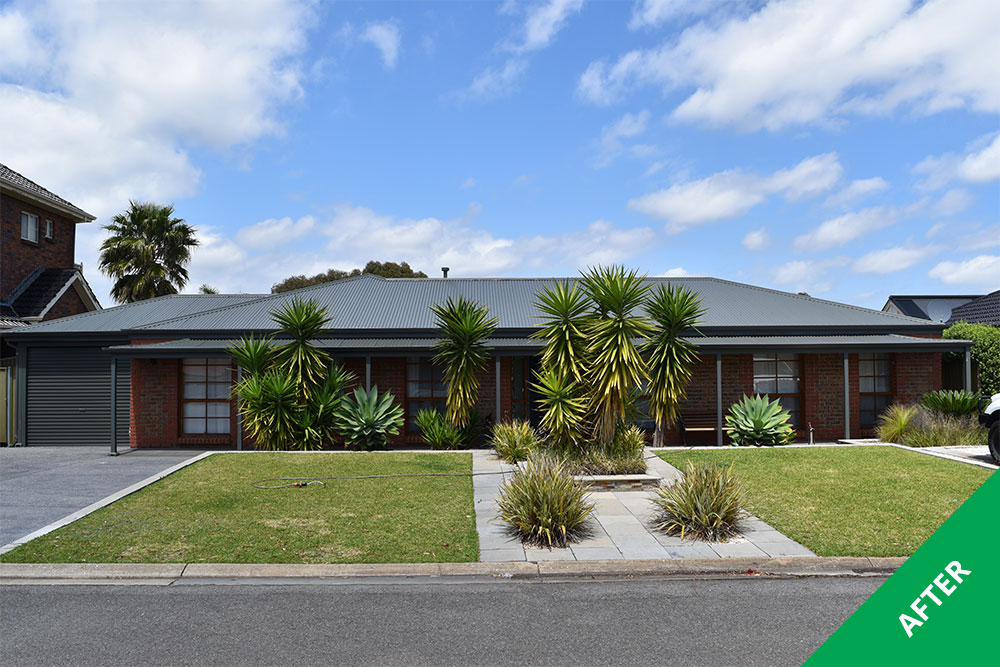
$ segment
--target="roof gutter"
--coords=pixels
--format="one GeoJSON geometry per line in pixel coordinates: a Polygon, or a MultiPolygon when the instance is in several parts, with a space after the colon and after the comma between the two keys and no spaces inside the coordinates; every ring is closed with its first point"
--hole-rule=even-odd
{"type": "Polygon", "coordinates": [[[2,188],[8,190],[16,196],[25,198],[38,205],[45,208],[51,209],[72,219],[76,224],[93,222],[97,217],[74,206],[68,206],[39,196],[35,193],[12,183],[8,181],[2,181],[2,188]]]}

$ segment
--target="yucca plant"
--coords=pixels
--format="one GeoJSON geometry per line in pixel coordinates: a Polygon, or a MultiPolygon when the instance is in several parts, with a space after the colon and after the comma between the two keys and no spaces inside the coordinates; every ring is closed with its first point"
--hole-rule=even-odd
{"type": "Polygon", "coordinates": [[[711,541],[724,541],[738,534],[738,523],[742,515],[745,497],[741,481],[733,473],[731,466],[709,465],[696,467],[689,463],[683,470],[683,478],[668,487],[660,489],[652,500],[658,511],[655,521],[658,529],[668,534],[711,541]]]}
{"type": "Polygon", "coordinates": [[[641,385],[646,378],[645,364],[634,341],[653,332],[648,318],[636,313],[643,302],[647,292],[644,282],[645,277],[619,266],[598,266],[581,273],[581,284],[594,305],[594,314],[585,322],[584,333],[587,339],[588,372],[586,377],[590,395],[590,405],[595,421],[595,436],[599,442],[608,443],[613,438],[616,424],[625,418],[636,386],[641,385]]]}
{"type": "Polygon", "coordinates": [[[571,380],[580,383],[584,381],[588,367],[586,338],[584,334],[586,323],[591,315],[592,304],[586,294],[574,283],[557,282],[552,285],[544,287],[536,293],[536,308],[541,312],[541,328],[531,336],[545,340],[545,345],[541,356],[542,368],[563,373],[571,380]]]}
{"type": "Polygon", "coordinates": [[[569,375],[553,368],[536,373],[537,382],[531,386],[539,393],[538,402],[542,410],[541,427],[548,432],[556,449],[566,451],[578,446],[582,438],[588,407],[588,403],[581,384],[571,379],[569,375]]]}
{"type": "Polygon", "coordinates": [[[698,358],[694,345],[681,337],[687,331],[698,333],[697,323],[706,310],[695,293],[683,287],[665,286],[661,284],[647,299],[645,305],[646,311],[653,323],[653,332],[642,350],[646,357],[649,380],[648,384],[650,413],[655,422],[653,446],[663,446],[663,428],[665,424],[673,424],[679,416],[679,405],[686,395],[686,387],[691,378],[693,367],[698,358]]]}
{"type": "Polygon", "coordinates": [[[540,438],[529,422],[522,420],[514,420],[507,422],[501,422],[494,425],[491,436],[491,444],[497,456],[507,462],[515,464],[528,459],[534,451],[538,450],[540,443],[540,438]]]}
{"type": "Polygon", "coordinates": [[[281,333],[291,339],[288,343],[278,346],[275,351],[275,362],[286,372],[291,375],[303,396],[307,398],[325,381],[327,368],[330,362],[330,355],[315,346],[312,342],[323,330],[330,321],[326,308],[320,306],[314,301],[295,298],[272,314],[272,318],[280,327],[281,333]]]}
{"type": "Polygon", "coordinates": [[[789,413],[781,408],[780,402],[776,399],[771,401],[768,396],[748,396],[744,395],[743,399],[731,407],[726,419],[726,424],[734,444],[741,446],[772,446],[790,444],[795,436],[794,430],[789,422],[789,413]]]}
{"type": "Polygon", "coordinates": [[[449,297],[445,303],[432,306],[440,336],[434,361],[444,366],[444,374],[447,387],[447,416],[454,426],[461,428],[466,424],[478,398],[479,380],[478,374],[485,368],[489,360],[489,352],[485,342],[496,328],[497,319],[489,317],[489,309],[461,296],[456,301],[449,297]]]}
{"type": "Polygon", "coordinates": [[[446,417],[436,410],[420,410],[417,415],[416,422],[421,431],[423,439],[434,450],[460,449],[463,445],[462,432],[448,421],[446,417]]]}
{"type": "Polygon", "coordinates": [[[239,386],[239,408],[242,418],[243,426],[258,448],[265,450],[281,450],[296,449],[300,441],[299,423],[303,409],[296,386],[292,378],[286,374],[275,370],[271,370],[264,373],[244,377],[239,386]]]}
{"type": "Polygon", "coordinates": [[[244,376],[260,375],[273,367],[275,360],[275,349],[272,339],[268,337],[257,338],[251,334],[243,337],[227,351],[242,370],[244,376]]]}
{"type": "Polygon", "coordinates": [[[976,414],[979,410],[981,396],[977,393],[965,390],[937,390],[925,394],[920,401],[923,406],[940,414],[955,417],[961,417],[976,414]]]}
{"type": "Polygon", "coordinates": [[[563,547],[587,533],[587,521],[594,509],[594,505],[586,501],[586,489],[576,481],[560,461],[548,458],[532,458],[523,463],[512,479],[501,487],[498,501],[499,517],[513,528],[524,542],[550,547],[554,546],[563,547]]]}
{"type": "Polygon", "coordinates": [[[347,448],[371,451],[385,448],[392,437],[398,434],[404,421],[402,408],[396,403],[391,392],[379,393],[377,386],[373,386],[369,391],[357,387],[352,394],[342,400],[337,411],[338,425],[338,432],[344,437],[347,448]]]}
{"type": "Polygon", "coordinates": [[[879,417],[876,429],[876,434],[881,441],[889,443],[901,444],[913,425],[917,412],[917,408],[911,405],[893,404],[879,417]]]}

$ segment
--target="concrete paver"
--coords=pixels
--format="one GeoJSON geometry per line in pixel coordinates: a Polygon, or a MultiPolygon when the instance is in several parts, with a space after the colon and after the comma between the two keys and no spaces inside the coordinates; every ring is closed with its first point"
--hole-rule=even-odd
{"type": "MultiPolygon", "coordinates": [[[[477,528],[479,532],[481,561],[524,560],[528,562],[614,560],[755,558],[798,556],[816,556],[812,552],[784,535],[757,517],[749,515],[741,523],[742,535],[727,543],[709,543],[666,535],[655,529],[655,506],[649,501],[656,495],[654,490],[591,491],[587,500],[595,505],[594,517],[589,523],[590,534],[566,549],[523,548],[518,540],[497,517],[496,503],[501,485],[516,471],[516,467],[502,462],[489,451],[475,451],[473,455],[473,470],[477,473],[499,473],[473,476],[477,528]]],[[[657,456],[647,457],[649,471],[670,482],[680,478],[680,472],[657,456]]]]}

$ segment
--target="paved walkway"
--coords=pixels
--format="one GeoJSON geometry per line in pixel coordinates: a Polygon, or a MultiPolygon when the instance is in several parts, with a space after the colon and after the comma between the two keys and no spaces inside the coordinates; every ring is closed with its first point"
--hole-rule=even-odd
{"type": "Polygon", "coordinates": [[[986,445],[980,446],[969,446],[965,447],[959,446],[931,447],[924,448],[925,451],[942,453],[971,461],[987,464],[992,466],[996,465],[986,445]]]}
{"type": "Polygon", "coordinates": [[[0,447],[0,545],[5,545],[146,478],[199,454],[202,450],[132,450],[125,448],[117,458],[109,456],[107,447],[66,446],[62,447],[0,447]]]}
{"type": "MultiPolygon", "coordinates": [[[[477,450],[473,452],[473,472],[494,472],[503,474],[473,476],[474,499],[480,544],[480,561],[487,562],[522,561],[647,559],[809,556],[816,555],[751,514],[741,523],[742,535],[726,543],[712,543],[663,535],[652,526],[654,506],[650,501],[655,491],[594,491],[587,498],[596,505],[591,523],[592,535],[566,549],[523,547],[519,539],[511,535],[507,526],[497,518],[496,502],[501,484],[511,476],[516,468],[495,457],[491,451],[477,450]]],[[[681,476],[678,470],[647,450],[649,472],[671,482],[681,476]]]]}

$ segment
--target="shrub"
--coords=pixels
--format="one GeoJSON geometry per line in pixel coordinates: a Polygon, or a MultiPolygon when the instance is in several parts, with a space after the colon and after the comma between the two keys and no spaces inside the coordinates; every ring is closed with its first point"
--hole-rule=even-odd
{"type": "Polygon", "coordinates": [[[642,474],[646,472],[645,449],[645,435],[642,430],[633,424],[620,423],[611,442],[603,446],[596,444],[585,449],[582,454],[574,454],[570,456],[567,463],[575,474],[604,475],[629,474],[642,474]]]}
{"type": "Polygon", "coordinates": [[[979,410],[980,395],[966,390],[937,390],[925,394],[921,401],[923,406],[937,413],[954,417],[959,417],[976,414],[979,410]]]}
{"type": "Polygon", "coordinates": [[[971,356],[978,366],[979,391],[983,394],[989,396],[1000,392],[1000,327],[983,324],[972,324],[964,322],[960,322],[951,326],[942,333],[942,337],[946,339],[960,339],[976,341],[971,350],[971,356]]]}
{"type": "Polygon", "coordinates": [[[683,472],[685,476],[669,487],[661,488],[652,500],[658,510],[656,518],[658,529],[668,534],[684,537],[689,535],[699,539],[714,541],[724,541],[738,533],[737,524],[743,511],[744,495],[741,481],[733,474],[731,466],[705,465],[696,467],[688,463],[683,472]]]}
{"type": "Polygon", "coordinates": [[[458,449],[462,447],[462,433],[454,426],[448,420],[444,415],[435,410],[422,410],[417,413],[416,421],[426,443],[436,450],[458,449]]]}
{"type": "Polygon", "coordinates": [[[498,505],[500,518],[514,529],[524,542],[548,546],[565,546],[568,542],[577,540],[587,532],[587,520],[594,510],[594,505],[585,501],[586,489],[575,480],[560,461],[547,457],[535,457],[525,461],[512,479],[501,487],[498,505]]]}
{"type": "Polygon", "coordinates": [[[941,446],[973,446],[986,444],[988,431],[979,424],[976,416],[954,417],[942,414],[920,407],[916,411],[911,427],[904,434],[900,444],[915,448],[941,446]]]}
{"type": "Polygon", "coordinates": [[[358,388],[349,396],[342,400],[337,413],[339,433],[345,438],[345,446],[352,449],[374,450],[385,449],[389,440],[398,433],[404,421],[402,408],[394,402],[394,395],[390,392],[379,394],[377,386],[368,391],[358,388]]]}
{"type": "Polygon", "coordinates": [[[515,464],[528,459],[539,446],[539,436],[527,421],[519,420],[494,424],[492,431],[491,443],[498,457],[509,463],[515,464]]]}
{"type": "Polygon", "coordinates": [[[778,400],[771,401],[768,396],[744,396],[742,401],[732,406],[726,418],[726,424],[730,431],[731,438],[737,446],[772,446],[788,444],[794,439],[794,431],[789,422],[789,412],[782,410],[778,400]]]}
{"type": "Polygon", "coordinates": [[[876,430],[878,438],[884,442],[900,444],[913,427],[913,423],[917,414],[917,408],[911,405],[893,404],[880,416],[876,430]]]}

